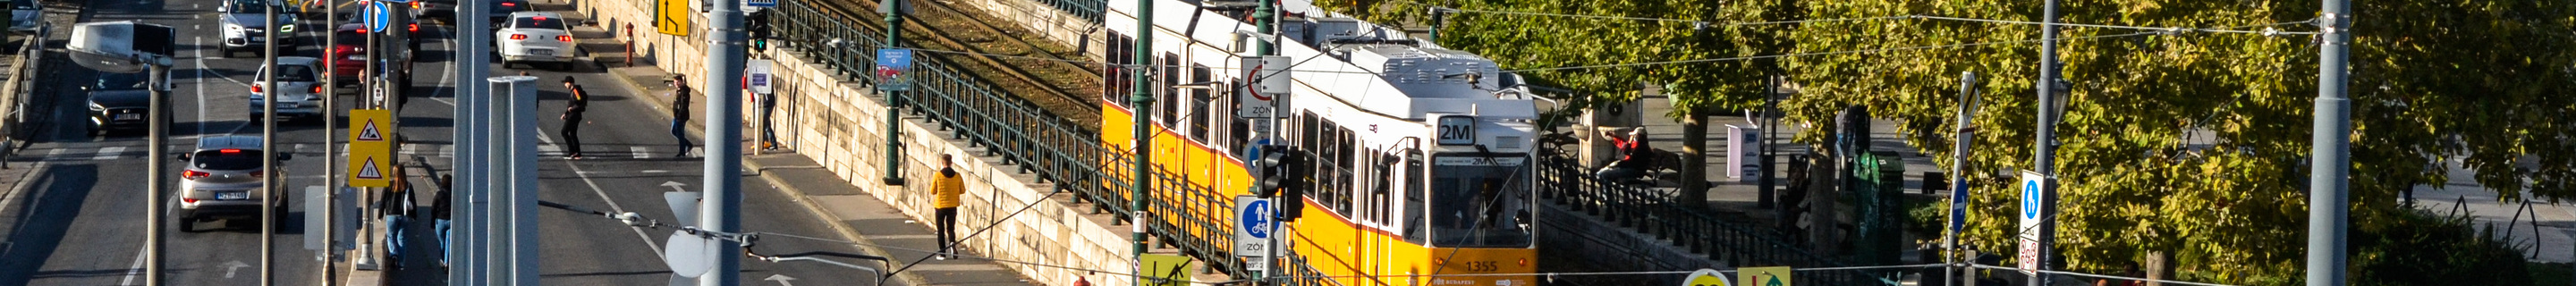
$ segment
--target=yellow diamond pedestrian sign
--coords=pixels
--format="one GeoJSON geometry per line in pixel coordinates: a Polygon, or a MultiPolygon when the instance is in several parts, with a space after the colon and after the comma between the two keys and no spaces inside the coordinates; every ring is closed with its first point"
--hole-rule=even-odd
{"type": "Polygon", "coordinates": [[[347,144],[349,166],[347,170],[348,185],[355,187],[391,187],[391,172],[394,167],[392,144],[388,138],[393,136],[392,112],[380,109],[351,109],[350,119],[353,123],[350,133],[350,140],[347,144]]]}
{"type": "Polygon", "coordinates": [[[1792,267],[1747,267],[1739,268],[1737,275],[1739,279],[1736,285],[1741,286],[1792,286],[1792,267]]]}

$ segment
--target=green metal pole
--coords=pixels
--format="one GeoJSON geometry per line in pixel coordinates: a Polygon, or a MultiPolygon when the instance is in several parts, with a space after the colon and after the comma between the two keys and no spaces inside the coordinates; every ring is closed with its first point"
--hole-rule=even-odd
{"type": "MultiPolygon", "coordinates": [[[[888,104],[885,114],[886,134],[885,170],[883,180],[887,185],[903,185],[905,181],[901,174],[901,162],[902,146],[901,141],[900,111],[904,103],[902,90],[886,89],[888,104]]],[[[882,3],[885,7],[886,38],[882,48],[899,48],[900,44],[903,0],[887,0],[882,3]]],[[[879,88],[887,85],[883,82],[878,82],[879,88]]]]}
{"type": "Polygon", "coordinates": [[[1135,260],[1138,286],[1145,283],[1143,257],[1147,251],[1147,233],[1151,226],[1146,209],[1149,192],[1148,185],[1151,179],[1149,155],[1153,131],[1149,113],[1153,102],[1150,70],[1155,69],[1151,49],[1151,39],[1154,32],[1152,7],[1155,0],[1139,0],[1135,14],[1137,19],[1136,40],[1134,47],[1133,78],[1134,89],[1130,101],[1135,156],[1131,184],[1131,223],[1135,223],[1131,234],[1132,250],[1135,260]]]}

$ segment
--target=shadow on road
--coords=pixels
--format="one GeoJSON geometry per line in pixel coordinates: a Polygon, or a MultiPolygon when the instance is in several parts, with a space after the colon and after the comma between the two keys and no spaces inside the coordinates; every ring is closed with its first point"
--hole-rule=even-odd
{"type": "MultiPolygon", "coordinates": [[[[36,271],[53,256],[85,203],[88,194],[98,180],[97,166],[92,164],[59,164],[53,166],[47,177],[28,190],[37,193],[26,194],[14,205],[6,206],[9,217],[16,220],[10,228],[5,247],[0,247],[0,285],[30,285],[31,279],[40,274],[36,271]]],[[[68,273],[40,273],[48,278],[68,273]]],[[[81,270],[76,272],[109,271],[105,270],[81,270]]],[[[116,269],[115,272],[122,273],[127,269],[116,269]]]]}

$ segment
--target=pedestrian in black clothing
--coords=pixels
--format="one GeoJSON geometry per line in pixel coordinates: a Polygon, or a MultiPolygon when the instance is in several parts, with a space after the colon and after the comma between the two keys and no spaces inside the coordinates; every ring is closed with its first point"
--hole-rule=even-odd
{"type": "Polygon", "coordinates": [[[586,91],[581,88],[572,77],[566,76],[561,82],[570,92],[572,97],[560,118],[563,122],[560,136],[565,139],[565,148],[568,159],[581,159],[583,154],[578,132],[580,125],[585,123],[584,119],[588,98],[586,91]]]}
{"type": "Polygon", "coordinates": [[[685,123],[690,117],[688,110],[693,90],[687,84],[684,76],[675,74],[669,83],[675,90],[672,94],[673,101],[670,107],[673,119],[670,125],[670,132],[677,143],[679,150],[674,157],[686,157],[689,151],[693,146],[685,135],[685,123]]]}
{"type": "Polygon", "coordinates": [[[434,221],[435,231],[439,237],[438,241],[440,249],[443,254],[439,260],[441,267],[448,267],[448,258],[455,253],[450,244],[450,228],[452,175],[440,175],[437,181],[438,189],[434,196],[432,214],[434,221]]]}

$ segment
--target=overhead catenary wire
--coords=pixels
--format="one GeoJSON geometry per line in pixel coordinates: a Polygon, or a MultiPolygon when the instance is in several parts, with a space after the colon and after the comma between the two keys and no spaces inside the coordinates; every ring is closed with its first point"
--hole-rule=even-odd
{"type": "MultiPolygon", "coordinates": [[[[2038,273],[2047,274],[2065,275],[2094,278],[2139,281],[2186,285],[2205,286],[2235,286],[2237,285],[2207,283],[2184,281],[2153,279],[2105,275],[2091,274],[2076,272],[2049,270],[2037,270],[2038,273]]],[[[1998,270],[2027,271],[2019,268],[1979,264],[1971,264],[1970,267],[1983,269],[1998,270]]]]}

